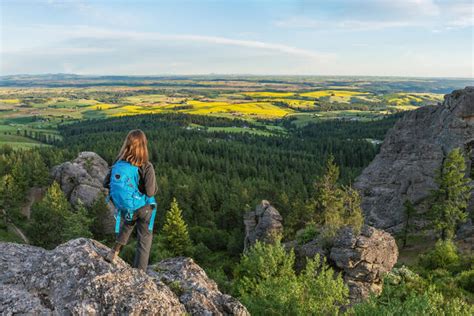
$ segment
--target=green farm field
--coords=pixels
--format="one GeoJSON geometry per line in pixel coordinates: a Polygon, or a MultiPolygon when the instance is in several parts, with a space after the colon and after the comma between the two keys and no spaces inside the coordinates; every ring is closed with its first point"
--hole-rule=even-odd
{"type": "Polygon", "coordinates": [[[98,77],[89,78],[79,76],[66,80],[58,75],[52,77],[32,76],[27,80],[23,77],[3,77],[0,86],[0,144],[9,144],[16,148],[37,146],[60,139],[57,129],[59,125],[85,120],[146,114],[180,113],[242,119],[262,125],[264,129],[217,127],[205,129],[209,131],[252,133],[263,135],[281,134],[282,122],[288,119],[296,127],[323,120],[374,120],[391,114],[441,102],[445,91],[468,84],[461,80],[439,80],[372,78],[369,82],[366,78],[268,77],[216,78],[212,77],[154,78],[122,80],[118,83],[112,78],[102,79],[98,77]]]}

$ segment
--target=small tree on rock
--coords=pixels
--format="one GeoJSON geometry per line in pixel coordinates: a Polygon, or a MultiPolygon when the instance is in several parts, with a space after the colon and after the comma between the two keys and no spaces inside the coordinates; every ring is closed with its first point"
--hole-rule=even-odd
{"type": "Polygon", "coordinates": [[[460,148],[451,151],[446,158],[443,164],[440,172],[436,179],[439,188],[433,192],[433,203],[431,209],[431,214],[433,218],[433,223],[435,228],[440,234],[442,239],[445,240],[453,237],[455,233],[458,224],[465,221],[467,217],[466,210],[471,193],[472,188],[470,184],[471,179],[466,176],[466,163],[460,148]]]}
{"type": "Polygon", "coordinates": [[[334,157],[331,156],[326,163],[325,173],[316,184],[316,190],[315,207],[313,217],[313,221],[321,226],[323,236],[329,243],[343,226],[351,226],[356,232],[360,231],[363,221],[363,216],[360,204],[360,197],[357,191],[349,187],[345,187],[338,184],[339,174],[339,168],[334,162],[334,157]]]}
{"type": "Polygon", "coordinates": [[[163,227],[163,233],[165,241],[166,248],[175,256],[180,256],[189,254],[191,246],[191,242],[188,231],[187,226],[182,216],[182,212],[179,207],[178,203],[175,197],[171,203],[170,210],[166,213],[165,218],[165,223],[163,227]]]}

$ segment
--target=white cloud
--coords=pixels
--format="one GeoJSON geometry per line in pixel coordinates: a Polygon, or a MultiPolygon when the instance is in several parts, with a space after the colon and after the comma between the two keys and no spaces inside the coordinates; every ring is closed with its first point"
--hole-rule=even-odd
{"type": "MultiPolygon", "coordinates": [[[[291,55],[301,57],[326,60],[334,58],[334,54],[318,52],[282,44],[253,40],[246,40],[215,36],[210,36],[187,34],[165,34],[154,32],[143,32],[114,30],[102,28],[97,28],[86,26],[78,26],[70,27],[66,29],[58,26],[41,25],[34,28],[34,31],[39,31],[58,41],[63,41],[73,42],[79,40],[99,40],[103,41],[112,40],[127,40],[140,41],[146,45],[147,42],[160,41],[179,43],[201,43],[214,45],[242,47],[291,55]]],[[[72,48],[70,53],[77,53],[81,48],[72,48]]],[[[62,53],[66,54],[68,49],[59,47],[62,53]]],[[[88,48],[83,48],[85,53],[89,50],[94,50],[93,46],[88,48]]],[[[22,50],[32,49],[27,47],[22,50]]],[[[102,48],[97,48],[97,50],[102,50],[102,48]]],[[[50,49],[55,49],[54,46],[50,49]]]]}
{"type": "Polygon", "coordinates": [[[81,55],[101,53],[110,53],[114,51],[114,48],[94,47],[42,47],[44,48],[16,48],[4,49],[0,50],[0,53],[7,54],[32,54],[30,53],[41,55],[81,55]]]}
{"type": "Polygon", "coordinates": [[[283,73],[298,71],[315,73],[324,66],[332,64],[336,59],[336,54],[315,51],[271,42],[189,34],[164,34],[156,32],[123,31],[106,28],[98,28],[87,26],[64,27],[48,25],[37,25],[30,27],[16,27],[15,31],[29,35],[19,42],[17,38],[8,39],[5,45],[0,45],[0,59],[3,59],[3,65],[0,64],[0,72],[4,74],[23,73],[62,72],[72,68],[74,73],[85,74],[187,74],[212,73],[283,73]],[[29,38],[41,39],[31,45],[29,38]]]}

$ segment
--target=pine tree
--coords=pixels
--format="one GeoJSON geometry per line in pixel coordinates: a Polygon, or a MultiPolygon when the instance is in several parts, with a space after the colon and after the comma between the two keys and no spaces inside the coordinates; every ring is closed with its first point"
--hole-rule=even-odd
{"type": "Polygon", "coordinates": [[[7,211],[18,203],[18,200],[21,193],[19,189],[16,185],[15,180],[11,174],[7,174],[0,178],[1,195],[0,200],[1,207],[2,207],[7,211]]]}
{"type": "Polygon", "coordinates": [[[14,163],[12,167],[11,175],[14,180],[15,185],[15,189],[11,192],[15,194],[12,198],[19,203],[23,198],[28,188],[29,181],[27,171],[21,159],[18,158],[14,163]]]}
{"type": "Polygon", "coordinates": [[[316,185],[315,211],[312,220],[322,226],[322,233],[324,238],[328,241],[332,240],[342,226],[350,226],[358,232],[363,224],[363,217],[360,205],[360,197],[358,193],[350,187],[342,187],[337,183],[339,178],[339,168],[334,162],[334,157],[330,156],[326,164],[325,172],[316,185]]]}
{"type": "Polygon", "coordinates": [[[48,169],[41,156],[38,151],[35,151],[31,153],[31,159],[29,162],[30,166],[31,164],[31,168],[30,181],[31,185],[40,187],[48,184],[49,178],[50,178],[48,169]]]}
{"type": "Polygon", "coordinates": [[[43,200],[37,203],[33,204],[31,211],[31,221],[28,233],[33,244],[49,249],[53,248],[63,241],[63,233],[65,228],[66,218],[69,214],[70,210],[70,206],[58,183],[54,182],[47,191],[43,200]]]}
{"type": "Polygon", "coordinates": [[[466,176],[466,163],[460,148],[456,148],[449,153],[444,162],[441,170],[436,179],[439,188],[433,192],[433,203],[431,208],[431,212],[435,229],[441,234],[441,238],[445,240],[453,237],[458,224],[466,220],[467,216],[466,210],[471,193],[472,188],[470,184],[471,179],[466,176]]]}
{"type": "Polygon", "coordinates": [[[361,199],[358,191],[349,186],[343,186],[344,196],[344,207],[343,220],[344,226],[351,226],[356,233],[359,233],[364,222],[364,218],[363,213],[361,206],[361,199]]]}
{"type": "Polygon", "coordinates": [[[75,207],[75,211],[70,212],[66,214],[64,224],[64,229],[62,233],[62,240],[65,241],[81,237],[91,238],[93,236],[90,229],[93,219],[89,217],[86,209],[83,204],[80,204],[75,207]]]}
{"type": "Polygon", "coordinates": [[[187,228],[187,225],[182,217],[182,213],[176,200],[174,197],[171,203],[170,209],[166,214],[165,219],[165,223],[163,227],[163,233],[165,240],[166,248],[175,256],[179,256],[186,255],[189,253],[191,246],[191,242],[187,228]]]}

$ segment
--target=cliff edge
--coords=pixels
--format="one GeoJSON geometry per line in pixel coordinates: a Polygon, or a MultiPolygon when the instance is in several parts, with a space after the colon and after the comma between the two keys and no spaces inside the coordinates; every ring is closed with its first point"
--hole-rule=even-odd
{"type": "MultiPolygon", "coordinates": [[[[402,229],[405,218],[405,213],[403,203],[409,199],[421,213],[428,209],[427,200],[432,190],[437,188],[435,178],[447,154],[456,147],[464,150],[468,163],[468,174],[472,174],[474,166],[474,87],[468,87],[461,90],[457,90],[445,96],[444,102],[436,106],[428,106],[406,113],[387,134],[379,154],[375,158],[356,180],[355,187],[360,191],[367,224],[392,232],[398,232],[402,229]]],[[[425,224],[422,219],[414,222],[415,228],[422,228],[425,224]]],[[[473,207],[471,198],[471,212],[473,207]]]]}
{"type": "Polygon", "coordinates": [[[208,278],[206,274],[192,259],[183,257],[167,259],[149,268],[147,273],[132,268],[119,258],[111,265],[102,258],[110,249],[93,239],[79,238],[61,245],[50,251],[37,247],[12,243],[0,243],[0,315],[22,314],[61,315],[103,315],[107,314],[146,315],[249,315],[247,309],[235,299],[219,291],[214,281],[208,278]]]}

